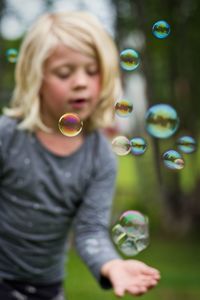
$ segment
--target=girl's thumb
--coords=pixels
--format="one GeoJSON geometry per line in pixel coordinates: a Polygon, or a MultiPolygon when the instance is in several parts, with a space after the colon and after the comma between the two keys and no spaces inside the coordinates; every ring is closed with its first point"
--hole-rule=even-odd
{"type": "Polygon", "coordinates": [[[124,288],[123,288],[119,286],[115,286],[114,288],[114,292],[116,296],[120,297],[124,296],[124,288]]]}

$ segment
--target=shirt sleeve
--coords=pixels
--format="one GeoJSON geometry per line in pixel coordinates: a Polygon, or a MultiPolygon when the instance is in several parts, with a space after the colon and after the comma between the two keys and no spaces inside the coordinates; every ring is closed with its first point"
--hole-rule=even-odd
{"type": "Polygon", "coordinates": [[[107,262],[113,259],[119,258],[119,255],[116,251],[111,240],[109,233],[110,217],[112,205],[112,201],[115,188],[116,170],[116,160],[112,152],[105,156],[105,150],[101,149],[100,158],[96,164],[95,171],[85,194],[81,205],[78,211],[74,225],[75,227],[75,244],[79,254],[99,283],[104,288],[110,288],[111,284],[105,277],[101,276],[100,271],[101,267],[107,262]]]}

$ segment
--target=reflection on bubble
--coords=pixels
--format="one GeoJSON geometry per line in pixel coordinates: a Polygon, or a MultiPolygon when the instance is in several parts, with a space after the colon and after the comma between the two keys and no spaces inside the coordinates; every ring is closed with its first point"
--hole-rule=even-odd
{"type": "Polygon", "coordinates": [[[133,256],[137,254],[143,250],[148,246],[149,242],[149,231],[148,218],[139,212],[134,210],[130,210],[123,213],[119,219],[118,223],[112,228],[112,238],[117,247],[124,255],[129,256],[133,256]]]}
{"type": "Polygon", "coordinates": [[[166,21],[162,20],[155,22],[152,28],[152,32],[155,37],[159,39],[163,39],[169,36],[170,32],[170,26],[166,21]]]}
{"type": "Polygon", "coordinates": [[[12,48],[10,50],[9,48],[6,52],[6,54],[7,60],[11,63],[16,63],[17,61],[18,55],[18,51],[16,49],[12,48]]]}
{"type": "Polygon", "coordinates": [[[185,163],[180,153],[174,150],[169,150],[165,152],[162,157],[164,165],[168,168],[174,170],[180,170],[184,168],[185,164],[185,163]]]}
{"type": "Polygon", "coordinates": [[[129,116],[133,109],[133,105],[130,101],[123,99],[124,100],[120,100],[115,103],[115,112],[118,116],[122,117],[126,117],[129,116]]]}
{"type": "Polygon", "coordinates": [[[112,148],[114,152],[118,155],[122,156],[126,155],[131,152],[131,147],[130,142],[128,138],[124,136],[118,136],[114,138],[112,142],[112,148]]]}
{"type": "Polygon", "coordinates": [[[149,109],[146,114],[145,118],[146,124],[146,129],[149,134],[154,137],[159,138],[167,138],[171,136],[175,133],[178,128],[179,124],[179,118],[175,109],[169,105],[167,104],[158,104],[149,108],[149,109]]]}
{"type": "Polygon", "coordinates": [[[189,154],[194,152],[195,150],[196,152],[197,145],[196,141],[193,137],[189,136],[183,136],[179,138],[178,137],[177,143],[178,149],[184,153],[189,154]]]}
{"type": "Polygon", "coordinates": [[[135,137],[130,140],[131,148],[131,153],[134,155],[138,156],[144,154],[147,148],[147,144],[144,138],[140,137],[135,137]]]}
{"type": "Polygon", "coordinates": [[[115,244],[121,243],[119,242],[125,237],[127,237],[127,235],[125,231],[122,226],[118,223],[114,225],[112,229],[112,238],[115,244]]]}
{"type": "Polygon", "coordinates": [[[139,66],[140,60],[138,52],[133,49],[124,49],[120,54],[120,66],[121,66],[123,70],[129,71],[133,71],[134,70],[139,66]]]}
{"type": "Polygon", "coordinates": [[[83,123],[80,119],[78,115],[74,113],[65,113],[59,120],[58,125],[59,129],[63,135],[70,137],[73,137],[77,135],[81,132],[83,127],[83,123]]]}

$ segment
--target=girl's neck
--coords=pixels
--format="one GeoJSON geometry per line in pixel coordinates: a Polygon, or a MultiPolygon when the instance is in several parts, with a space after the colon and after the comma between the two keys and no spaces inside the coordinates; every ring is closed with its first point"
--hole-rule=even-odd
{"type": "Polygon", "coordinates": [[[63,135],[59,132],[46,133],[46,132],[39,130],[37,131],[36,132],[36,136],[40,142],[46,149],[55,154],[58,155],[62,156],[66,156],[70,155],[75,152],[81,147],[84,142],[84,135],[81,133],[78,135],[74,137],[67,137],[63,135]]]}

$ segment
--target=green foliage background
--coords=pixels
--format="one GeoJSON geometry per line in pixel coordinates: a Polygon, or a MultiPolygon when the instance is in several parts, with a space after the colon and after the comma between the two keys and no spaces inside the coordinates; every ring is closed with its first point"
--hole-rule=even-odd
{"type": "MultiPolygon", "coordinates": [[[[177,300],[181,299],[194,300],[200,300],[200,240],[199,236],[200,224],[200,151],[199,146],[195,153],[184,157],[186,164],[185,168],[180,172],[171,172],[163,167],[161,156],[164,150],[175,146],[176,138],[183,134],[190,134],[194,136],[199,144],[200,138],[200,86],[199,81],[200,59],[200,41],[199,37],[200,23],[200,0],[170,0],[166,1],[158,0],[112,0],[116,13],[116,41],[118,45],[119,51],[127,47],[134,47],[126,38],[130,35],[139,32],[145,41],[142,49],[137,49],[140,53],[142,62],[138,72],[146,79],[146,94],[148,106],[161,102],[170,104],[175,108],[180,116],[181,122],[179,130],[176,135],[168,140],[159,141],[147,136],[145,132],[140,132],[138,128],[130,134],[134,135],[139,132],[147,139],[148,149],[145,155],[136,158],[130,155],[119,158],[119,169],[111,223],[111,227],[122,212],[128,209],[137,209],[148,215],[150,220],[151,245],[136,257],[160,269],[162,278],[158,287],[140,298],[148,300],[177,300]],[[159,19],[165,19],[171,26],[171,35],[166,39],[161,41],[153,37],[151,30],[153,23],[159,19]]],[[[116,299],[111,291],[102,291],[86,268],[77,256],[72,246],[69,262],[69,274],[66,278],[65,285],[69,295],[69,299],[106,300],[116,299]]],[[[4,40],[0,35],[0,109],[8,103],[14,86],[14,65],[7,62],[5,51],[10,48],[19,48],[21,40],[12,41],[4,40]]],[[[0,17],[4,12],[4,6],[7,1],[0,1],[0,17]]],[[[123,73],[124,88],[126,89],[126,80],[131,75],[123,73]]],[[[50,9],[52,1],[46,1],[46,9],[50,9]]],[[[126,295],[127,300],[132,298],[126,295]]]]}

